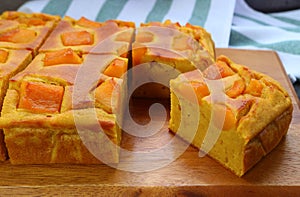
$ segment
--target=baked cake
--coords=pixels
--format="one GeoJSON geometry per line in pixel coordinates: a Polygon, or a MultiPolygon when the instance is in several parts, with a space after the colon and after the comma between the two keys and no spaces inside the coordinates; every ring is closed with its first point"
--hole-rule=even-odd
{"type": "Polygon", "coordinates": [[[55,27],[56,23],[60,20],[60,16],[54,16],[46,14],[38,13],[27,14],[25,13],[13,11],[8,11],[3,13],[0,17],[0,47],[4,48],[15,49],[24,49],[32,51],[32,55],[37,55],[37,51],[53,28],[55,27]]]}
{"type": "Polygon", "coordinates": [[[154,81],[163,80],[163,85],[156,83],[148,83],[135,91],[135,96],[140,97],[169,98],[170,93],[168,88],[169,80],[176,77],[180,73],[190,71],[195,69],[199,69],[203,70],[215,61],[215,54],[214,43],[210,34],[201,27],[192,25],[188,23],[184,26],[182,26],[178,23],[173,23],[167,19],[164,23],[156,22],[141,24],[141,27],[137,28],[135,40],[132,47],[132,58],[133,66],[135,66],[143,64],[144,71],[133,69],[132,73],[133,83],[141,84],[140,80],[144,81],[146,77],[150,81],[154,81]]]}
{"type": "Polygon", "coordinates": [[[103,22],[95,22],[88,19],[82,17],[78,20],[68,17],[66,17],[62,20],[61,20],[55,29],[51,34],[39,51],[43,52],[48,51],[53,51],[68,47],[76,51],[83,53],[94,53],[98,54],[105,53],[114,53],[121,56],[126,57],[129,50],[130,44],[132,40],[135,26],[134,23],[117,20],[110,20],[103,22]]]}
{"type": "MultiPolygon", "coordinates": [[[[26,50],[12,50],[8,49],[0,48],[0,109],[1,109],[3,102],[8,86],[9,78],[10,78],[20,71],[24,69],[30,62],[32,60],[32,56],[30,51],[26,50]]],[[[0,161],[4,161],[7,157],[4,141],[3,131],[1,129],[0,132],[0,161]]]]}
{"type": "Polygon", "coordinates": [[[220,56],[214,64],[210,66],[202,72],[197,70],[182,74],[177,78],[170,81],[171,97],[171,107],[169,128],[178,135],[203,151],[239,176],[241,176],[274,148],[280,141],[287,132],[292,116],[292,102],[286,91],[273,79],[263,74],[251,70],[244,66],[235,63],[225,56],[220,56]],[[194,114],[197,109],[199,110],[199,118],[194,114]]]}
{"type": "Polygon", "coordinates": [[[88,117],[95,107],[95,114],[105,133],[114,145],[104,142],[105,146],[98,147],[97,156],[105,157],[107,163],[114,163],[118,162],[118,148],[121,138],[121,133],[119,125],[117,123],[118,114],[122,114],[121,110],[121,91],[123,84],[120,73],[127,68],[127,59],[111,54],[96,55],[96,54],[81,54],[76,52],[69,48],[58,51],[43,53],[39,53],[23,72],[10,79],[9,88],[6,95],[2,111],[2,120],[5,125],[4,132],[6,145],[11,163],[15,164],[70,163],[100,163],[85,147],[87,142],[90,146],[97,145],[101,140],[105,140],[104,134],[95,131],[85,130],[85,144],[81,140],[76,128],[80,124],[88,124],[92,122],[88,117]],[[92,81],[77,79],[80,84],[74,87],[79,72],[87,74],[92,81]],[[71,97],[74,89],[79,87],[83,88],[79,94],[83,98],[75,99],[71,97]],[[76,126],[76,117],[79,113],[82,118],[78,121],[76,126]],[[84,72],[79,70],[84,66],[84,72]],[[86,138],[92,136],[91,140],[86,138]],[[95,142],[96,138],[98,143],[95,142]]]}
{"type": "Polygon", "coordinates": [[[225,56],[220,56],[216,61],[214,43],[209,33],[200,27],[189,24],[182,26],[169,20],[162,23],[158,22],[145,23],[136,28],[134,23],[116,20],[110,20],[103,22],[95,22],[83,17],[77,20],[66,16],[62,21],[60,17],[44,14],[26,14],[18,12],[4,12],[0,17],[0,80],[1,88],[0,103],[2,107],[0,125],[4,132],[0,131],[0,160],[5,160],[7,150],[11,164],[76,163],[86,164],[93,163],[117,163],[119,159],[119,147],[121,140],[122,117],[127,91],[146,83],[135,91],[134,96],[145,98],[164,98],[171,99],[170,130],[182,138],[203,151],[239,176],[241,176],[274,148],[287,132],[292,115],[292,102],[286,91],[273,79],[263,74],[253,71],[242,65],[238,65],[225,56]],[[104,132],[97,132],[100,124],[104,132]],[[132,67],[131,72],[125,72],[132,67]],[[170,91],[167,87],[170,81],[170,91]],[[130,84],[129,90],[126,84],[130,84]]]}

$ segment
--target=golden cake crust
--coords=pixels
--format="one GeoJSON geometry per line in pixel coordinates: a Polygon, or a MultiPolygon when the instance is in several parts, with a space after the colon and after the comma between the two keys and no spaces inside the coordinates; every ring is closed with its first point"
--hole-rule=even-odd
{"type": "Polygon", "coordinates": [[[291,107],[290,107],[280,115],[273,121],[266,126],[259,134],[248,143],[245,149],[244,168],[244,173],[246,172],[252,167],[262,158],[267,154],[271,152],[279,143],[286,134],[289,128],[289,127],[292,117],[293,108],[291,107]]]}

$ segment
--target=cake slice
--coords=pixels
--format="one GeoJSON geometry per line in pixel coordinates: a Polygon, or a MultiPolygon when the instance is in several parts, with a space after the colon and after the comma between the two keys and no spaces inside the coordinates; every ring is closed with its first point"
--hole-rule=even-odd
{"type": "Polygon", "coordinates": [[[130,44],[132,40],[134,32],[135,23],[116,20],[110,20],[103,22],[97,22],[91,21],[83,17],[78,20],[69,17],[65,17],[56,27],[40,50],[42,52],[53,51],[60,50],[64,48],[70,48],[78,52],[85,53],[96,53],[94,54],[112,53],[123,57],[127,57],[130,48],[130,44]]]}
{"type": "Polygon", "coordinates": [[[117,163],[119,159],[118,148],[121,138],[120,124],[122,105],[121,99],[125,77],[121,74],[127,67],[127,59],[112,54],[100,55],[78,53],[69,48],[63,50],[38,54],[26,69],[10,79],[9,87],[3,105],[1,121],[1,126],[4,130],[6,147],[12,164],[72,163],[79,163],[83,164],[96,163],[117,163]],[[97,129],[101,126],[103,132],[97,129]]]}
{"type": "Polygon", "coordinates": [[[0,17],[0,47],[4,48],[13,49],[19,49],[30,50],[35,57],[40,46],[41,46],[48,35],[52,30],[60,19],[60,16],[55,16],[39,13],[33,13],[29,14],[20,12],[12,11],[8,11],[3,13],[0,17]]]}
{"type": "MultiPolygon", "coordinates": [[[[8,87],[9,79],[10,78],[20,71],[24,69],[30,62],[32,58],[31,52],[26,50],[12,50],[1,48],[0,49],[0,110],[2,107],[3,101],[8,87]]],[[[0,131],[0,161],[4,161],[7,157],[7,153],[4,141],[3,131],[1,129],[0,131]]]]}
{"type": "Polygon", "coordinates": [[[132,47],[132,53],[133,71],[132,75],[134,83],[139,85],[146,79],[151,82],[144,85],[140,88],[136,90],[135,95],[139,97],[165,98],[169,98],[169,90],[168,88],[169,80],[176,77],[179,73],[186,72],[196,69],[204,69],[215,61],[215,54],[214,43],[209,33],[205,31],[202,27],[196,26],[189,24],[182,26],[178,23],[172,23],[169,19],[163,23],[156,22],[152,22],[145,24],[141,24],[141,27],[137,28],[136,37],[132,47]],[[144,68],[142,71],[134,67],[140,65],[144,68]]]}
{"type": "Polygon", "coordinates": [[[239,176],[243,175],[269,152],[276,147],[288,130],[292,115],[293,109],[291,99],[287,93],[278,82],[263,74],[251,70],[244,66],[236,64],[224,56],[220,56],[215,63],[202,72],[197,70],[185,73],[170,82],[171,92],[171,107],[169,129],[196,147],[203,151],[239,176]]]}

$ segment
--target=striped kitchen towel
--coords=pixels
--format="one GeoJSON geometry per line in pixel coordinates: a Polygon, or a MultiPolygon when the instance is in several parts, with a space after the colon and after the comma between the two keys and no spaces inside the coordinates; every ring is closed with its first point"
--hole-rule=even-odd
{"type": "Polygon", "coordinates": [[[76,18],[84,16],[92,20],[101,21],[109,19],[117,19],[133,21],[137,23],[152,21],[163,21],[167,19],[180,22],[182,24],[189,22],[193,24],[202,26],[208,30],[212,35],[217,47],[229,47],[249,49],[267,49],[277,51],[281,59],[288,74],[293,82],[298,78],[300,81],[300,10],[270,14],[263,14],[252,9],[246,4],[244,0],[188,0],[184,1],[180,0],[33,0],[24,4],[19,10],[27,12],[41,12],[63,16],[66,15],[76,18]]]}
{"type": "Polygon", "coordinates": [[[291,11],[281,12],[269,14],[258,12],[252,9],[246,4],[244,0],[237,0],[233,19],[229,47],[253,49],[265,49],[277,51],[284,66],[292,81],[300,80],[300,9],[291,11]]]}
{"type": "Polygon", "coordinates": [[[163,21],[167,19],[178,22],[182,24],[189,22],[195,25],[199,25],[205,27],[212,35],[217,47],[228,47],[231,25],[235,3],[236,0],[229,0],[225,1],[221,0],[152,0],[34,0],[26,3],[19,9],[20,11],[31,12],[42,12],[62,16],[67,15],[76,18],[83,16],[92,20],[100,21],[104,21],[108,19],[118,19],[132,21],[137,23],[153,21],[163,21]]]}

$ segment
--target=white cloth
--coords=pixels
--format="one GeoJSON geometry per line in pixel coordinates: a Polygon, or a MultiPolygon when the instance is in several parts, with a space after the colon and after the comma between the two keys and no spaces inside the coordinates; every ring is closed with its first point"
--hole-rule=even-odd
{"type": "Polygon", "coordinates": [[[296,82],[296,78],[300,79],[300,9],[291,11],[268,14],[261,13],[254,10],[245,3],[244,0],[237,0],[233,19],[229,46],[237,48],[258,49],[265,49],[277,51],[284,66],[292,82],[296,82]]]}

